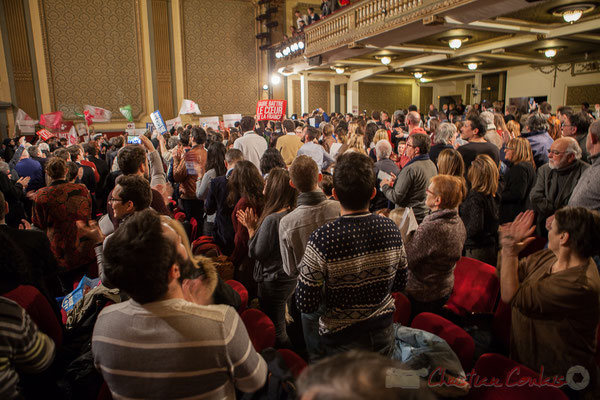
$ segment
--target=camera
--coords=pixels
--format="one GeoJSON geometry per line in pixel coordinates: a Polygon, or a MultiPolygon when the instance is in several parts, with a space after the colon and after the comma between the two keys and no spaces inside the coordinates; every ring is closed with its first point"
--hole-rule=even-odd
{"type": "Polygon", "coordinates": [[[130,144],[140,144],[142,143],[140,137],[137,135],[128,135],[127,138],[127,143],[130,144]]]}

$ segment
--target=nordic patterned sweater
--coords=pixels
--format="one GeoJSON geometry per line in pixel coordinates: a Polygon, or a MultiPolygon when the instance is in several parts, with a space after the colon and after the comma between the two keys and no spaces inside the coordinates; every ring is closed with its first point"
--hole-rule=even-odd
{"type": "Polygon", "coordinates": [[[405,287],[407,276],[407,259],[400,231],[393,221],[384,217],[367,213],[358,213],[340,217],[314,231],[310,236],[304,256],[299,266],[300,273],[295,295],[300,312],[309,313],[317,310],[323,297],[325,302],[325,313],[320,317],[319,332],[324,338],[351,334],[358,331],[363,332],[388,326],[392,323],[392,319],[395,308],[391,292],[402,291],[405,287]]]}

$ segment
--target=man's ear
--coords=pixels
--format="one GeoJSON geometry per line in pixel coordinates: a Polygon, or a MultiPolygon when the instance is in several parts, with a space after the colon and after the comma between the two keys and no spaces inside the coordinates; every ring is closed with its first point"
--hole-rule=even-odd
{"type": "Polygon", "coordinates": [[[169,281],[176,280],[180,278],[181,276],[181,274],[179,266],[175,263],[174,263],[169,271],[169,281]]]}
{"type": "Polygon", "coordinates": [[[321,182],[323,178],[323,176],[321,172],[319,172],[318,177],[318,182],[321,182]]]}
{"type": "Polygon", "coordinates": [[[565,231],[560,233],[560,245],[565,246],[566,246],[570,239],[570,237],[569,233],[565,231]]]}
{"type": "Polygon", "coordinates": [[[370,198],[371,200],[376,196],[377,192],[377,191],[376,187],[373,187],[373,190],[370,198]]]}
{"type": "Polygon", "coordinates": [[[339,201],[335,188],[332,189],[332,194],[335,200],[338,201],[339,201]]]}
{"type": "Polygon", "coordinates": [[[293,182],[290,178],[289,183],[289,184],[292,188],[297,189],[293,183],[293,182]]]}

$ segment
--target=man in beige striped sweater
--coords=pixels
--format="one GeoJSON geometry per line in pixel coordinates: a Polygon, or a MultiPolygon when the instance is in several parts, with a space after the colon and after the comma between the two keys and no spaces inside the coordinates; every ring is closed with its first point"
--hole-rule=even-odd
{"type": "Polygon", "coordinates": [[[235,399],[235,389],[245,392],[254,392],[265,384],[267,372],[266,363],[253,347],[243,323],[234,309],[224,305],[206,305],[208,296],[198,280],[191,284],[183,279],[193,267],[177,233],[161,221],[154,210],[144,210],[130,217],[107,241],[104,248],[105,273],[111,282],[131,296],[131,300],[108,307],[100,314],[93,333],[92,348],[96,367],[100,370],[114,399],[158,398],[165,399],[235,399]],[[193,303],[185,299],[195,298],[193,303]]]}

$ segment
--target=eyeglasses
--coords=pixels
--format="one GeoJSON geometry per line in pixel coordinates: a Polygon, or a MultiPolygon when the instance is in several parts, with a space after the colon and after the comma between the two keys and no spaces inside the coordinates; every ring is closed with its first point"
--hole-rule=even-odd
{"type": "Polygon", "coordinates": [[[112,203],[117,202],[121,202],[121,203],[125,201],[124,199],[119,199],[112,197],[114,198],[109,199],[108,201],[112,203]]]}
{"type": "Polygon", "coordinates": [[[549,151],[548,149],[548,153],[551,154],[555,155],[557,156],[561,154],[566,153],[566,151],[561,151],[563,152],[559,151],[550,149],[549,151]]]}

